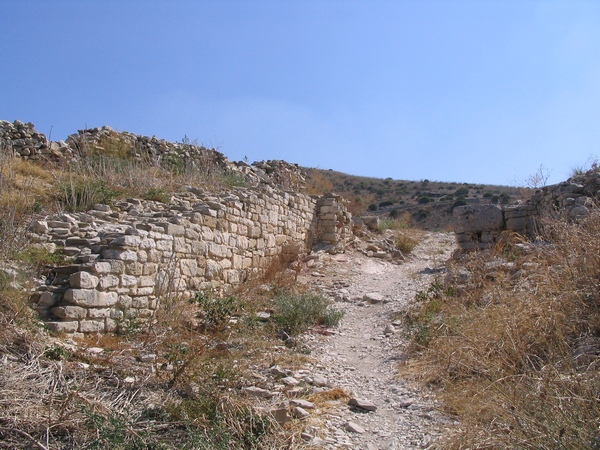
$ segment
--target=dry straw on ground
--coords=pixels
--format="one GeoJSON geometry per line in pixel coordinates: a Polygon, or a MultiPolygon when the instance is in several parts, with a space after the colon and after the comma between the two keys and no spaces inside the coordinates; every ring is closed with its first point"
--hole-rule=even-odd
{"type": "Polygon", "coordinates": [[[600,277],[600,214],[595,210],[590,217],[579,223],[554,222],[546,224],[545,240],[532,244],[523,244],[519,236],[508,236],[494,252],[458,256],[450,265],[451,277],[441,280],[419,296],[419,305],[406,319],[413,330],[413,343],[425,370],[424,379],[438,388],[446,410],[460,420],[460,427],[440,444],[440,448],[459,449],[525,448],[538,449],[587,449],[600,447],[600,292],[597,287],[600,277]]]}

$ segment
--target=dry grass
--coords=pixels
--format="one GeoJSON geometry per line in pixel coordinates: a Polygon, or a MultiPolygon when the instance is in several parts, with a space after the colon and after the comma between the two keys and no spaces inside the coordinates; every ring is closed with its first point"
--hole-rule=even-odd
{"type": "Polygon", "coordinates": [[[423,379],[438,387],[447,412],[458,417],[462,425],[439,444],[440,448],[461,449],[529,448],[542,449],[567,448],[572,449],[597,448],[600,444],[600,293],[597,288],[600,277],[600,215],[596,211],[589,219],[579,224],[554,223],[546,225],[549,241],[536,245],[522,245],[516,236],[509,237],[492,253],[466,255],[453,261],[451,280],[433,284],[428,291],[418,294],[418,307],[408,315],[407,322],[413,331],[413,348],[421,363],[423,379]]]}

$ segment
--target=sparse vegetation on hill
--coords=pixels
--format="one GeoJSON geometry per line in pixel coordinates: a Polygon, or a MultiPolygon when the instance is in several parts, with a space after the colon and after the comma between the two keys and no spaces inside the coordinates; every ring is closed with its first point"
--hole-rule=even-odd
{"type": "MultiPolygon", "coordinates": [[[[212,165],[190,165],[180,157],[157,161],[133,159],[122,140],[106,141],[78,161],[45,165],[15,157],[7,148],[0,148],[0,448],[66,449],[71,448],[155,449],[170,448],[218,449],[298,448],[301,429],[295,420],[281,426],[268,411],[260,410],[243,390],[249,383],[266,384],[263,367],[280,364],[296,370],[307,361],[293,336],[311,329],[336,325],[343,315],[324,298],[296,282],[298,273],[276,259],[264,272],[225,296],[205,291],[189,299],[162,292],[159,307],[149,321],[123,321],[116,334],[88,336],[80,343],[47,333],[28,300],[33,279],[42,277],[49,266],[67,264],[69,256],[40,247],[31,247],[24,232],[34,214],[84,210],[93,205],[131,196],[169,203],[172,194],[188,184],[214,191],[245,184],[244,177],[212,165]]],[[[463,255],[449,262],[450,278],[437,280],[427,291],[418,294],[416,308],[403,316],[412,336],[412,359],[405,368],[437,389],[446,411],[461,420],[458,429],[438,445],[443,448],[600,448],[600,381],[598,364],[600,352],[600,217],[597,212],[575,224],[547,223],[544,243],[529,244],[516,235],[507,235],[492,252],[463,255]]],[[[516,200],[523,190],[496,186],[354,177],[337,172],[309,169],[308,193],[336,192],[348,198],[355,215],[380,214],[378,231],[406,256],[413,250],[424,233],[413,228],[446,228],[453,207],[471,202],[502,203],[516,200]]],[[[315,394],[309,398],[346,398],[345,392],[336,389],[315,394]]]]}
{"type": "Polygon", "coordinates": [[[414,181],[373,178],[349,175],[340,172],[312,168],[307,170],[307,190],[315,194],[333,191],[345,197],[349,202],[349,209],[355,215],[376,215],[394,217],[407,213],[412,217],[414,226],[427,229],[445,229],[449,224],[453,207],[472,203],[487,203],[504,204],[524,198],[531,193],[531,189],[513,187],[463,183],[440,182],[427,180],[414,181]]]}

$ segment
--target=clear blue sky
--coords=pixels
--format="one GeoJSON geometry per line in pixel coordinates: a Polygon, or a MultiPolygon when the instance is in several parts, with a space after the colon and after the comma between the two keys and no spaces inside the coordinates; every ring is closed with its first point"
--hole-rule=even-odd
{"type": "Polygon", "coordinates": [[[600,1],[466,0],[194,0],[101,0],[0,0],[2,59],[0,66],[0,119],[30,121],[55,141],[82,128],[109,125],[116,129],[180,142],[184,136],[208,146],[216,147],[232,160],[284,159],[301,165],[383,178],[513,184],[526,179],[542,165],[550,174],[549,182],[559,182],[600,153],[600,1]]]}

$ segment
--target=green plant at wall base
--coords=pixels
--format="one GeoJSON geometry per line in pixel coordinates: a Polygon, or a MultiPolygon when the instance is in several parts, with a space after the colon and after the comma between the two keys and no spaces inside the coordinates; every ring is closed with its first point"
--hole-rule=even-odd
{"type": "Polygon", "coordinates": [[[190,301],[190,302],[199,306],[203,312],[207,327],[219,330],[223,328],[234,314],[241,312],[244,308],[243,304],[236,296],[220,297],[211,294],[197,293],[190,301]]]}
{"type": "Polygon", "coordinates": [[[338,324],[345,313],[339,310],[334,307],[324,298],[321,295],[309,292],[299,295],[287,292],[279,295],[274,299],[276,309],[275,320],[282,330],[291,335],[295,335],[303,332],[313,325],[334,326],[338,324]]]}
{"type": "Polygon", "coordinates": [[[172,197],[162,189],[158,188],[151,188],[142,195],[145,200],[157,201],[163,203],[168,203],[172,197]]]}
{"type": "Polygon", "coordinates": [[[71,260],[63,253],[62,249],[52,252],[48,251],[45,247],[38,247],[31,246],[19,252],[14,255],[15,260],[20,261],[37,268],[47,265],[56,266],[68,264],[71,260]]]}
{"type": "Polygon", "coordinates": [[[222,180],[225,185],[231,187],[247,187],[248,184],[245,178],[240,174],[233,172],[227,172],[221,175],[222,180]]]}

